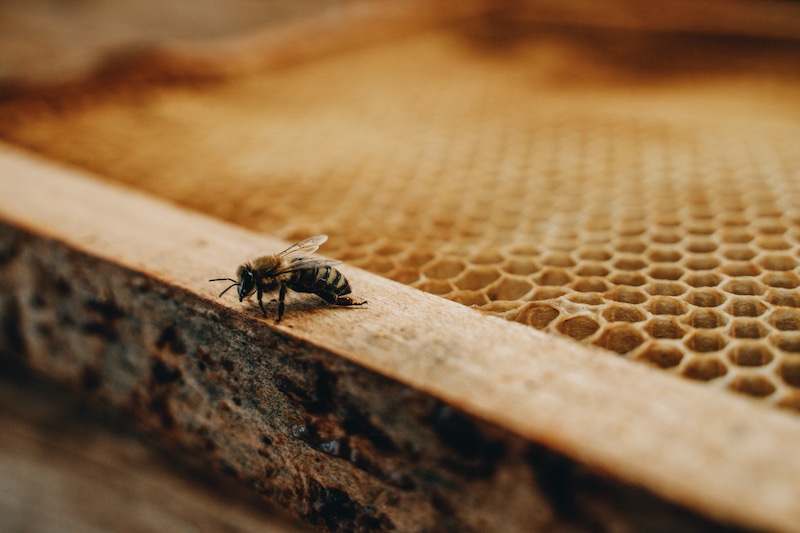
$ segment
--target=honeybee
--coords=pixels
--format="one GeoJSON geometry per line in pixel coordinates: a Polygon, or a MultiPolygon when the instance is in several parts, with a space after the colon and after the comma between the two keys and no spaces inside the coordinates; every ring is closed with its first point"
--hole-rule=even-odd
{"type": "Polygon", "coordinates": [[[329,238],[325,235],[318,235],[297,243],[278,254],[261,256],[239,266],[236,275],[238,279],[226,278],[216,278],[208,281],[229,281],[233,283],[220,293],[220,297],[237,285],[240,302],[256,293],[259,307],[266,318],[267,314],[262,300],[263,294],[279,290],[277,323],[282,319],[285,307],[284,303],[287,287],[297,292],[315,294],[330,304],[342,306],[358,306],[368,303],[364,301],[357,301],[347,295],[351,293],[350,285],[344,276],[332,266],[342,262],[309,256],[314,252],[329,238]]]}

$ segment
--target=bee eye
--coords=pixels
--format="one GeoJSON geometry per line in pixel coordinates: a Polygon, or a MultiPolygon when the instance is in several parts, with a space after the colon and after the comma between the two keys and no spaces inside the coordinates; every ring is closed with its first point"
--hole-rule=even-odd
{"type": "Polygon", "coordinates": [[[254,274],[250,271],[247,270],[242,273],[240,280],[238,289],[240,300],[244,298],[249,295],[252,291],[255,284],[254,274]]]}

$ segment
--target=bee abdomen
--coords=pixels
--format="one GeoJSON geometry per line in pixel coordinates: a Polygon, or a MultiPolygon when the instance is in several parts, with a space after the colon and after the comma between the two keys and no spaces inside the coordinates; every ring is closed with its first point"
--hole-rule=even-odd
{"type": "Polygon", "coordinates": [[[300,270],[293,272],[292,276],[288,284],[293,290],[300,292],[323,293],[337,295],[349,294],[351,289],[347,280],[339,271],[329,265],[321,268],[300,270]]]}

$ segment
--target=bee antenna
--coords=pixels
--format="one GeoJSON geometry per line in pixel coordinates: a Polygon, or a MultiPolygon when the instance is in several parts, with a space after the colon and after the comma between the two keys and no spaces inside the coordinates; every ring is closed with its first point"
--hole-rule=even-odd
{"type": "Polygon", "coordinates": [[[235,282],[229,286],[219,294],[219,297],[223,296],[228,290],[238,285],[238,282],[235,282]]]}
{"type": "Polygon", "coordinates": [[[219,294],[219,298],[223,295],[229,290],[240,283],[238,281],[230,278],[217,278],[213,279],[210,279],[209,282],[222,281],[229,281],[234,282],[219,294]]]}

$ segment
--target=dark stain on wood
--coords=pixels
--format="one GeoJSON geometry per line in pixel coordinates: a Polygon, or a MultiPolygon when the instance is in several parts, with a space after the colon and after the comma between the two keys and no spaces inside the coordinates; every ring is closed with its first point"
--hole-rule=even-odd
{"type": "Polygon", "coordinates": [[[102,384],[102,378],[98,370],[87,365],[82,369],[80,381],[82,389],[88,392],[92,392],[98,389],[102,384]]]}
{"type": "Polygon", "coordinates": [[[456,472],[478,478],[491,478],[496,470],[498,463],[505,453],[505,447],[502,442],[485,437],[473,421],[462,413],[443,403],[438,402],[429,419],[439,440],[456,454],[442,460],[442,465],[447,468],[456,472]]]}
{"type": "Polygon", "coordinates": [[[350,497],[347,492],[339,488],[324,485],[313,478],[307,478],[308,490],[307,497],[310,502],[310,510],[305,514],[304,518],[314,525],[321,526],[330,531],[349,531],[358,532],[381,531],[391,531],[396,529],[391,520],[373,507],[361,505],[350,497]]]}
{"type": "Polygon", "coordinates": [[[536,485],[549,502],[552,508],[560,518],[575,517],[576,507],[574,486],[575,474],[575,466],[574,462],[541,446],[530,445],[526,453],[526,460],[531,469],[535,473],[534,478],[536,485]]]}
{"type": "Polygon", "coordinates": [[[181,355],[186,353],[187,349],[185,344],[178,333],[176,329],[172,324],[163,329],[159,337],[156,342],[156,347],[162,349],[166,347],[175,354],[181,355]]]}
{"type": "Polygon", "coordinates": [[[153,357],[150,369],[152,376],[156,384],[165,384],[172,383],[179,380],[182,376],[182,372],[180,368],[176,367],[157,357],[153,357]]]}

